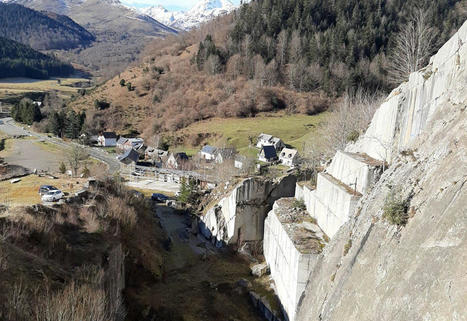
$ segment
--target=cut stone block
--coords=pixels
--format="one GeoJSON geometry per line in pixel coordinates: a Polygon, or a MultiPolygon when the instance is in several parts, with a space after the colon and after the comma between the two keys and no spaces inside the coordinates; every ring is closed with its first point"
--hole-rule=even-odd
{"type": "Polygon", "coordinates": [[[334,157],[330,165],[327,170],[328,173],[345,184],[355,189],[355,183],[356,185],[356,191],[363,194],[368,190],[368,188],[378,180],[383,170],[385,164],[384,162],[373,158],[365,154],[344,152],[345,151],[338,151],[334,157]]]}
{"type": "Polygon", "coordinates": [[[293,198],[285,198],[277,201],[268,215],[265,222],[265,234],[263,244],[264,255],[270,268],[271,275],[274,281],[277,294],[286,313],[290,321],[294,321],[299,300],[305,288],[310,273],[319,253],[324,245],[324,241],[320,236],[324,235],[309,214],[305,211],[293,209],[293,198]]]}
{"type": "Polygon", "coordinates": [[[310,205],[306,207],[312,217],[316,218],[319,226],[331,239],[341,226],[348,221],[350,215],[352,215],[361,196],[360,192],[354,192],[354,190],[341,181],[326,173],[319,173],[317,181],[317,190],[310,192],[310,205]]]}

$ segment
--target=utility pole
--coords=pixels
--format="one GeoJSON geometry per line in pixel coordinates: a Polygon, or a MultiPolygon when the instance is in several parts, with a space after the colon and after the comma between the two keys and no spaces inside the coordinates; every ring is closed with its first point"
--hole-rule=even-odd
{"type": "Polygon", "coordinates": [[[353,184],[354,188],[354,195],[358,194],[357,193],[357,188],[356,190],[357,186],[357,176],[355,179],[355,183],[349,185],[352,186],[353,184]]]}

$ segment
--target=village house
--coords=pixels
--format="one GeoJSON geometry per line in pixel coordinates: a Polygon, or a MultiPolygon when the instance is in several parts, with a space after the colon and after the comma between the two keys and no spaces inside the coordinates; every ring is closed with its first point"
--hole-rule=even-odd
{"type": "Polygon", "coordinates": [[[130,138],[120,137],[117,142],[116,147],[121,150],[135,149],[137,151],[143,147],[144,145],[144,140],[141,138],[130,138]]]}
{"type": "Polygon", "coordinates": [[[117,143],[117,134],[116,136],[115,132],[104,132],[99,135],[97,140],[99,146],[108,147],[115,147],[117,143]]]}
{"type": "Polygon", "coordinates": [[[148,147],[145,151],[145,158],[148,159],[165,158],[167,159],[169,155],[169,152],[164,150],[152,147],[148,147]]]}
{"type": "Polygon", "coordinates": [[[222,148],[217,150],[215,158],[215,162],[218,164],[221,164],[229,160],[233,160],[236,154],[236,152],[235,148],[222,148]]]}
{"type": "Polygon", "coordinates": [[[172,169],[182,169],[189,159],[185,152],[179,152],[177,153],[171,153],[167,160],[166,167],[172,169]]]}
{"type": "Polygon", "coordinates": [[[284,148],[285,146],[284,142],[279,138],[271,135],[262,133],[258,137],[257,143],[256,147],[260,149],[264,146],[269,145],[273,145],[277,152],[278,151],[284,148]]]}
{"type": "Polygon", "coordinates": [[[117,141],[116,145],[117,149],[121,150],[125,150],[125,145],[128,141],[128,138],[122,137],[120,137],[117,141]]]}
{"type": "Polygon", "coordinates": [[[277,160],[277,155],[275,147],[271,145],[264,145],[266,146],[262,146],[261,150],[258,156],[258,159],[263,162],[269,162],[267,163],[273,162],[277,160]]]}
{"type": "Polygon", "coordinates": [[[295,149],[283,148],[279,155],[279,159],[282,164],[286,166],[291,167],[295,166],[298,162],[298,151],[295,149]]]}
{"type": "Polygon", "coordinates": [[[165,163],[167,162],[169,155],[168,151],[166,151],[152,147],[147,147],[145,151],[144,156],[145,160],[148,160],[153,162],[154,166],[158,168],[162,168],[165,163]]]}
{"type": "Polygon", "coordinates": [[[211,161],[215,159],[216,155],[217,148],[209,145],[206,145],[201,149],[200,154],[201,158],[207,161],[211,161]]]}
{"type": "Polygon", "coordinates": [[[128,149],[122,154],[116,157],[123,164],[124,164],[127,170],[134,170],[135,166],[139,159],[139,155],[138,152],[133,149],[128,149]]]}

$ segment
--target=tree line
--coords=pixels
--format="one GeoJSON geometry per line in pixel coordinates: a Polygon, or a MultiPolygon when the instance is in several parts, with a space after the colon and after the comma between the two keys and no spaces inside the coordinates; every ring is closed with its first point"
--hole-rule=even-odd
{"type": "Polygon", "coordinates": [[[0,37],[0,78],[11,77],[26,77],[38,79],[46,79],[52,76],[68,76],[74,72],[74,68],[69,64],[62,62],[54,57],[40,53],[29,47],[12,40],[0,37]]]}
{"type": "Polygon", "coordinates": [[[64,137],[72,139],[75,139],[79,137],[83,130],[86,117],[86,113],[83,111],[77,114],[74,110],[70,110],[67,114],[64,110],[58,111],[60,112],[55,111],[50,114],[48,118],[47,131],[59,137],[64,137]]]}
{"type": "MultiPolygon", "coordinates": [[[[416,8],[423,8],[426,13],[424,20],[427,26],[432,26],[430,32],[436,36],[438,47],[443,44],[464,21],[464,13],[459,8],[461,1],[453,0],[428,1],[410,0],[333,0],[256,0],[240,8],[235,14],[234,25],[223,48],[216,47],[209,34],[200,44],[199,49],[194,59],[199,69],[203,69],[210,73],[225,73],[234,78],[240,75],[255,79],[268,86],[279,84],[285,85],[294,90],[303,91],[323,90],[331,95],[339,95],[350,88],[363,88],[369,90],[389,90],[392,84],[387,76],[389,51],[397,45],[396,37],[405,27],[416,8]]],[[[424,61],[431,55],[437,46],[433,46],[424,61]]]]}
{"type": "Polygon", "coordinates": [[[24,98],[12,108],[11,113],[12,118],[16,121],[24,124],[31,125],[38,122],[45,121],[45,131],[53,134],[58,137],[64,138],[77,139],[82,134],[85,127],[86,113],[83,111],[78,113],[73,110],[67,110],[62,109],[58,111],[54,110],[46,115],[46,118],[41,111],[40,106],[28,98],[24,98]]]}
{"type": "Polygon", "coordinates": [[[42,118],[42,114],[38,105],[31,100],[27,98],[23,98],[22,100],[11,109],[11,115],[14,120],[31,126],[34,122],[39,122],[42,118]]]}

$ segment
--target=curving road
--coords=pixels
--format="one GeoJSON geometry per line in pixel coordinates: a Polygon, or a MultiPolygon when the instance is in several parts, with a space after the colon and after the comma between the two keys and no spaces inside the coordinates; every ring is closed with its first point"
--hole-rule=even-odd
{"type": "MultiPolygon", "coordinates": [[[[55,137],[49,137],[44,134],[34,132],[29,130],[26,125],[20,126],[15,123],[12,118],[8,117],[9,118],[0,118],[0,131],[10,136],[21,135],[35,137],[39,139],[53,144],[63,148],[64,149],[69,149],[70,147],[77,146],[83,147],[90,156],[103,162],[107,164],[109,173],[112,174],[120,170],[120,164],[115,157],[100,149],[95,147],[90,147],[81,145],[74,142],[66,142],[59,138],[55,137]]],[[[24,150],[24,154],[28,154],[33,159],[36,155],[31,155],[31,150],[24,150]]]]}

